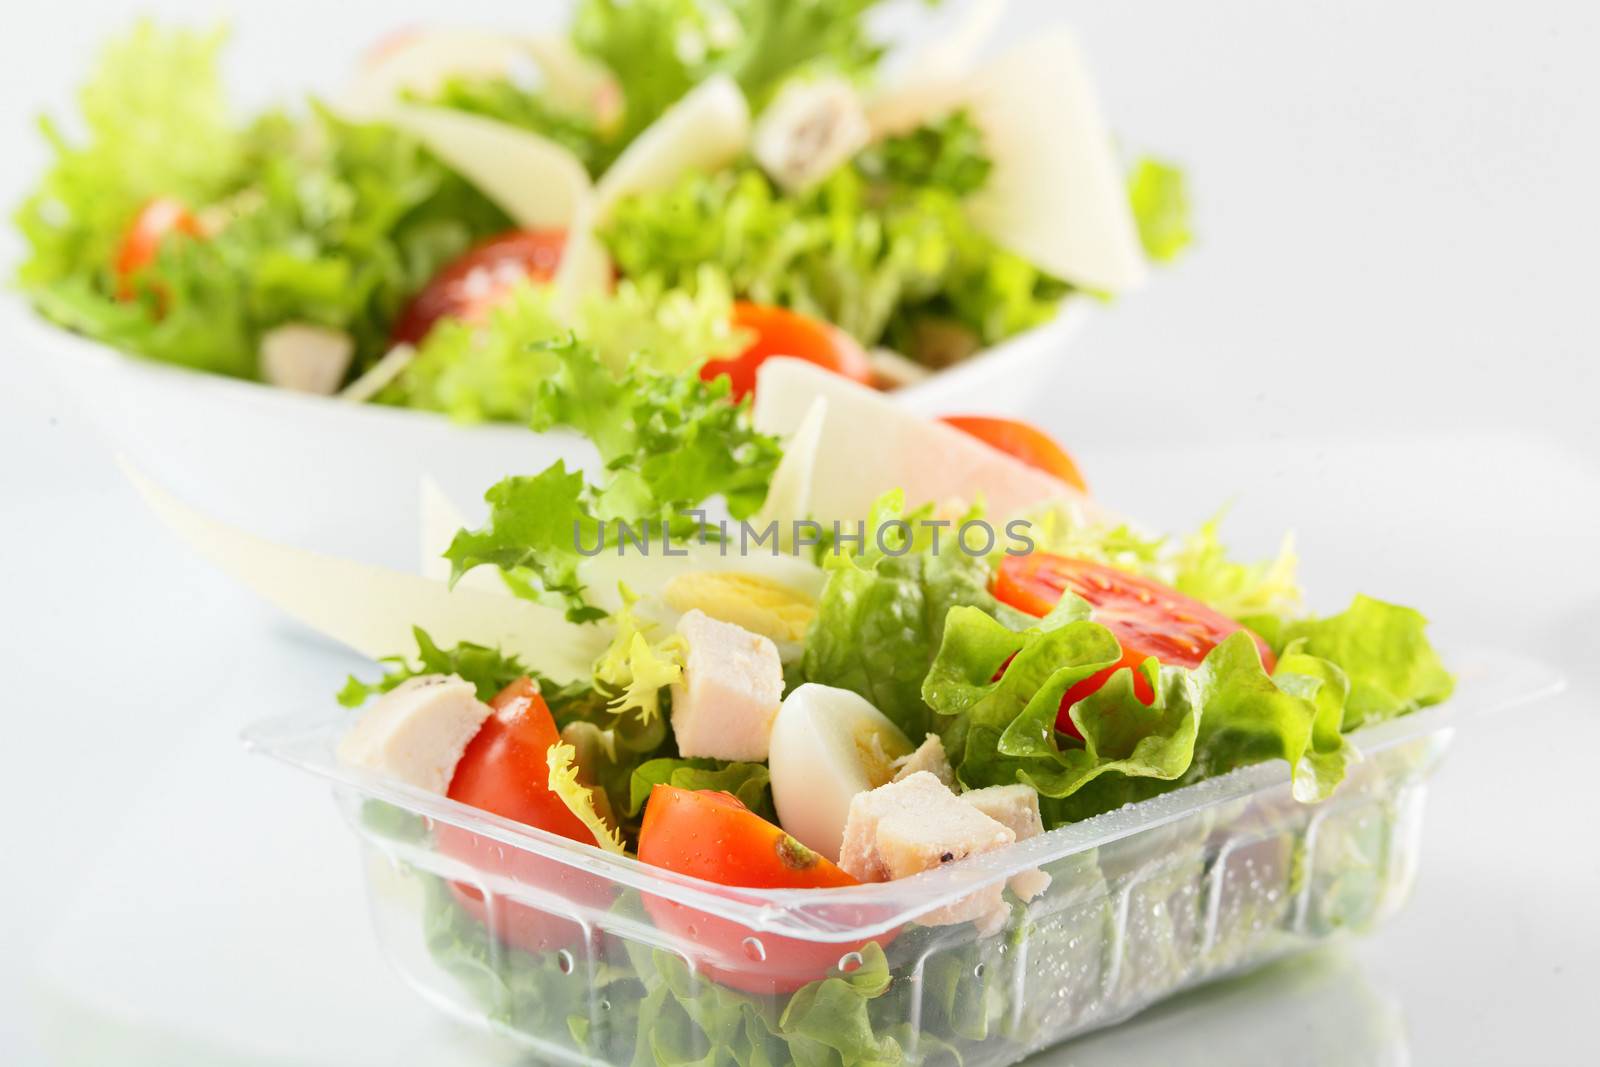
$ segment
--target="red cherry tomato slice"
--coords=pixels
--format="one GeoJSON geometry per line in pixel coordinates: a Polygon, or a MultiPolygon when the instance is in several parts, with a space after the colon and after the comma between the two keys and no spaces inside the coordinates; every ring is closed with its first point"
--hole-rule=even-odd
{"type": "MultiPolygon", "coordinates": [[[[1275,656],[1265,640],[1230,618],[1164,584],[1096,563],[1035,551],[1025,556],[1008,556],[1003,560],[994,580],[993,595],[1016,609],[1039,617],[1047,614],[1068,590],[1090,602],[1093,620],[1107,627],[1118,640],[1123,654],[1118,663],[1072,686],[1063,697],[1055,728],[1081,740],[1081,734],[1066,711],[1072,704],[1100,688],[1120,667],[1134,668],[1153,655],[1160,663],[1195,668],[1216,645],[1236,631],[1250,632],[1269,674],[1275,667],[1275,656]]],[[[1135,695],[1147,705],[1155,699],[1149,683],[1134,670],[1135,695]]]]}
{"type": "Polygon", "coordinates": [[[418,344],[441,318],[480,321],[520,283],[546,281],[556,276],[567,234],[561,229],[512,231],[485,240],[444,266],[404,307],[390,335],[395,343],[418,344]]]}
{"type": "MultiPolygon", "coordinates": [[[[823,888],[855,885],[856,880],[825,858],[812,851],[726,793],[688,790],[657,784],[648,800],[639,841],[639,857],[643,862],[724,885],[758,888],[823,888]]],[[[643,900],[656,925],[698,946],[697,966],[717,981],[734,988],[757,994],[789,993],[826,975],[846,954],[864,947],[862,943],[819,943],[760,933],[737,923],[646,893],[643,900]]],[[[881,946],[893,938],[889,935],[877,939],[881,946]]]]}
{"type": "Polygon", "coordinates": [[[1043,431],[1023,421],[996,417],[954,415],[943,417],[943,421],[1016,458],[1085,492],[1087,487],[1076,463],[1064,449],[1043,431]]]}
{"type": "Polygon", "coordinates": [[[164,241],[174,233],[198,238],[205,234],[200,222],[181,201],[168,197],[157,197],[145,204],[134,218],[119,244],[113,266],[118,300],[134,300],[139,293],[134,277],[154,262],[164,241]]]}
{"type": "MultiPolygon", "coordinates": [[[[535,684],[525,677],[508,686],[490,702],[495,710],[466,749],[447,790],[453,800],[581,842],[595,844],[594,835],[548,787],[547,751],[560,738],[553,718],[535,684]]],[[[575,908],[606,908],[614,894],[610,886],[594,875],[443,823],[434,835],[439,851],[487,872],[503,875],[570,901],[575,908]]],[[[584,928],[567,916],[508,899],[495,898],[491,908],[479,887],[458,883],[451,885],[462,908],[489,925],[507,943],[533,953],[580,943],[584,928]]]]}
{"type": "Polygon", "coordinates": [[[732,399],[740,400],[755,390],[757,369],[769,358],[780,356],[802,359],[863,384],[872,384],[871,368],[865,351],[855,339],[835,326],[781,307],[741,302],[734,304],[733,324],[754,334],[754,340],[737,356],[731,359],[707,361],[700,370],[701,380],[712,381],[723,375],[730,377],[732,399]]]}

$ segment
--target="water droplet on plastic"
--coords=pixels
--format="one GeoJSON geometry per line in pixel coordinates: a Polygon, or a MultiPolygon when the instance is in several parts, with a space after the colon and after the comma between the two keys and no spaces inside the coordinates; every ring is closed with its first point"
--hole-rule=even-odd
{"type": "Polygon", "coordinates": [[[563,975],[569,975],[573,972],[575,965],[574,957],[570,951],[564,949],[558,952],[557,957],[558,967],[563,975]]]}
{"type": "Polygon", "coordinates": [[[982,963],[978,963],[973,969],[973,977],[980,979],[984,976],[987,967],[982,963]]]}
{"type": "Polygon", "coordinates": [[[611,1002],[607,999],[603,999],[599,1001],[598,1006],[601,1011],[609,1011],[611,1008],[611,1002]]]}
{"type": "Polygon", "coordinates": [[[844,973],[849,973],[854,971],[861,967],[864,961],[862,955],[858,952],[850,952],[841,957],[838,963],[838,970],[844,973]]]}
{"type": "Polygon", "coordinates": [[[760,939],[752,936],[743,939],[742,946],[747,957],[756,962],[764,962],[767,957],[766,949],[760,939]]]}

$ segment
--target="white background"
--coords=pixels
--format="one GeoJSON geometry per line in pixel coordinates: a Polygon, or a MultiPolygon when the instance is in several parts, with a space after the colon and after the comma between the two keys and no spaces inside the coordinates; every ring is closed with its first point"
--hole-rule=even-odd
{"type": "MultiPolygon", "coordinates": [[[[1049,1063],[1558,1063],[1600,1059],[1592,1015],[1600,974],[1600,880],[1593,778],[1600,741],[1600,433],[1596,432],[1600,137],[1600,14],[1587,3],[1014,4],[1012,36],[1061,9],[1079,30],[1122,138],[1181,160],[1193,174],[1201,244],[1186,261],[1091,325],[1033,412],[1075,450],[1103,498],[1158,525],[1189,526],[1229,499],[1236,542],[1262,552],[1293,525],[1317,605],[1332,609],[1358,588],[1422,606],[1455,642],[1506,645],[1556,663],[1573,682],[1565,698],[1465,729],[1432,794],[1419,887],[1410,908],[1374,938],[1068,1047],[1049,1063]]],[[[436,1020],[384,969],[366,927],[353,851],[318,789],[237,749],[237,729],[263,715],[317,705],[355,663],[303,638],[175,544],[140,507],[72,406],[5,332],[0,381],[0,663],[4,668],[0,787],[11,821],[0,893],[0,1062],[35,1062],[45,1042],[89,1063],[306,1064],[499,1062],[436,1020]]],[[[245,99],[335,81],[352,53],[385,30],[428,19],[437,5],[281,2],[268,5],[63,3],[14,12],[0,41],[0,199],[13,204],[42,159],[30,116],[62,103],[98,41],[139,9],[231,19],[236,29],[230,69],[245,99]]],[[[508,5],[455,2],[450,17],[490,25],[508,5]]]]}

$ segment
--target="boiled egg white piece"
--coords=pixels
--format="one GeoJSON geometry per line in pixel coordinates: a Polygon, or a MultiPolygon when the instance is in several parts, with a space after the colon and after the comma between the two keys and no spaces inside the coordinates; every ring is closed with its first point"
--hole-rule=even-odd
{"type": "Polygon", "coordinates": [[[774,802],[782,828],[809,848],[836,861],[839,856],[850,802],[856,795],[890,782],[894,774],[893,762],[911,753],[915,748],[899,728],[861,696],[848,690],[809,682],[796,688],[783,702],[774,722],[770,748],[769,766],[774,802]]]}

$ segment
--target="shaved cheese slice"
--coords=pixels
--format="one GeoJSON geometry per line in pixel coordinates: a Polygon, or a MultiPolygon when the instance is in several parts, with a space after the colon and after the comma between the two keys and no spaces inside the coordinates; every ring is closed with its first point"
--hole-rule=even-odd
{"type": "MultiPolygon", "coordinates": [[[[437,481],[425,474],[419,480],[419,575],[437,581],[448,581],[452,566],[443,556],[456,533],[468,524],[465,518],[437,481]]],[[[463,583],[471,579],[479,572],[476,570],[463,577],[463,583]]]]}
{"type": "Polygon", "coordinates": [[[571,625],[560,611],[503,594],[462,588],[453,591],[443,582],[301,550],[261,539],[194,511],[162,491],[123,461],[122,469],[156,515],[203,556],[292,617],[324,635],[372,658],[407,652],[413,645],[412,626],[419,626],[445,647],[465,640],[496,647],[520,658],[535,670],[559,682],[589,677],[590,666],[606,645],[606,632],[599,627],[571,625]]]}
{"type": "Polygon", "coordinates": [[[394,346],[381,358],[337,394],[338,399],[354,403],[366,403],[401,375],[415,358],[416,350],[412,345],[403,343],[394,346]]]}
{"type": "Polygon", "coordinates": [[[955,498],[968,503],[981,499],[990,522],[1015,517],[1057,500],[1074,515],[1086,517],[1100,514],[1098,507],[1080,491],[946,424],[907,411],[880,393],[799,359],[772,358],[758,369],[753,418],[756,429],[788,438],[797,435],[815,409],[815,397],[827,400],[821,424],[815,453],[807,510],[817,521],[853,524],[867,518],[875,500],[888,490],[904,489],[908,508],[930,503],[940,508],[955,498]]]}
{"type": "MultiPolygon", "coordinates": [[[[439,483],[426,474],[419,480],[419,574],[432,580],[448,583],[452,572],[451,564],[444,556],[457,532],[472,525],[439,483]]],[[[456,588],[473,588],[507,595],[509,591],[495,567],[478,567],[463,575],[456,584],[456,588]]]]}
{"type": "Polygon", "coordinates": [[[469,29],[430,29],[397,34],[380,44],[362,65],[353,82],[339,99],[343,110],[354,115],[372,115],[409,92],[425,98],[435,95],[452,76],[497,77],[509,75],[519,63],[531,60],[528,41],[513,36],[469,29]]]}
{"type": "Polygon", "coordinates": [[[616,79],[606,67],[585,55],[573,45],[569,36],[562,33],[533,35],[524,42],[539,67],[544,98],[559,109],[593,117],[603,128],[611,126],[621,118],[623,100],[616,79]]]}
{"type": "Polygon", "coordinates": [[[564,321],[572,322],[584,297],[597,293],[604,293],[609,289],[615,273],[608,252],[595,233],[594,204],[592,200],[585,203],[569,229],[556,274],[551,284],[552,304],[564,321]]]}
{"type": "Polygon", "coordinates": [[[579,52],[565,34],[552,33],[524,36],[460,28],[421,30],[398,34],[383,43],[362,64],[353,82],[339,98],[341,109],[353,116],[372,116],[408,94],[425,99],[436,96],[452,77],[507,78],[520,82],[521,67],[535,67],[541,98],[559,110],[598,119],[603,124],[620,116],[621,97],[615,79],[604,66],[579,52]]]}
{"type": "Polygon", "coordinates": [[[1148,272],[1123,177],[1092,83],[1073,36],[1062,28],[1034,39],[980,69],[970,81],[969,92],[962,102],[982,131],[994,167],[987,182],[967,203],[974,222],[997,242],[1058,277],[1096,291],[1119,292],[1141,284],[1148,272]]]}
{"type": "Polygon", "coordinates": [[[606,223],[610,211],[621,198],[668,187],[688,172],[715,170],[733,161],[747,147],[751,126],[748,104],[736,83],[723,74],[704,81],[678,101],[630,144],[596,184],[587,212],[574,225],[554,284],[568,307],[575,296],[605,284],[609,277],[609,264],[593,231],[606,223]]]}
{"type": "Polygon", "coordinates": [[[780,545],[786,549],[793,547],[794,521],[808,517],[816,464],[827,414],[828,401],[825,397],[817,396],[785,443],[783,456],[773,474],[766,498],[756,520],[761,525],[775,520],[780,526],[780,545]]]}
{"type": "Polygon", "coordinates": [[[965,81],[975,65],[977,56],[1005,12],[1008,0],[973,0],[961,8],[948,28],[934,37],[899,48],[884,60],[884,75],[879,87],[867,102],[868,117],[875,139],[902,133],[957,108],[966,90],[965,81]]]}
{"type": "Polygon", "coordinates": [[[752,125],[746,99],[736,83],[725,75],[717,75],[694,88],[634,140],[597,183],[595,192],[596,222],[603,224],[610,209],[622,198],[670,186],[687,172],[715,170],[732,162],[746,147],[752,125]]]}
{"type": "Polygon", "coordinates": [[[582,164],[570,150],[532,132],[477,115],[436,107],[396,104],[383,109],[381,118],[415,137],[502,208],[520,226],[528,228],[570,227],[591,193],[590,180],[582,164]]]}

